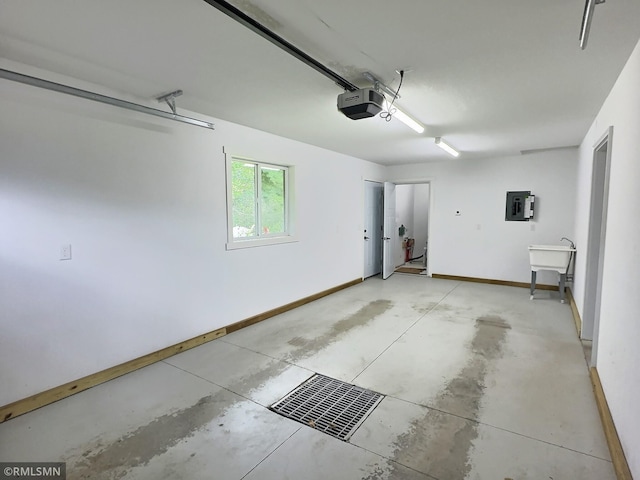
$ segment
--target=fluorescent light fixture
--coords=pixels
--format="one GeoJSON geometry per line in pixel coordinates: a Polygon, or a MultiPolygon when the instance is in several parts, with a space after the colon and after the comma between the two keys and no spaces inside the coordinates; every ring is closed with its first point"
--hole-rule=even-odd
{"type": "Polygon", "coordinates": [[[415,120],[410,117],[405,113],[400,110],[395,104],[391,105],[389,101],[385,97],[384,104],[384,108],[388,113],[390,110],[394,110],[391,116],[395,118],[411,128],[418,133],[423,133],[425,129],[422,125],[415,120]]]}
{"type": "Polygon", "coordinates": [[[585,7],[583,15],[579,40],[580,40],[580,47],[583,51],[586,48],[590,30],[595,5],[600,4],[605,2],[605,0],[585,0],[585,7]]]}
{"type": "Polygon", "coordinates": [[[459,157],[459,152],[449,145],[442,140],[441,137],[436,137],[435,140],[435,144],[445,151],[451,155],[455,157],[459,157]]]}

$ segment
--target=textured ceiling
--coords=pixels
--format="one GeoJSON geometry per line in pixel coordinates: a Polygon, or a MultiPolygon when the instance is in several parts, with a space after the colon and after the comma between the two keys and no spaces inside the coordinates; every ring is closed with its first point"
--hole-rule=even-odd
{"type": "Polygon", "coordinates": [[[484,1],[351,0],[347,2],[299,0],[233,0],[235,6],[353,83],[370,86],[361,73],[369,71],[394,88],[398,85],[397,69],[407,70],[398,105],[426,126],[424,134],[417,134],[396,120],[387,123],[379,118],[351,121],[336,110],[336,97],[343,90],[326,78],[201,0],[27,0],[4,0],[0,5],[0,57],[101,85],[144,100],[178,88],[185,91],[177,106],[383,164],[416,163],[450,158],[435,146],[433,139],[439,135],[462,152],[460,160],[517,154],[522,150],[545,149],[575,145],[581,141],[640,36],[640,3],[636,0],[611,0],[596,6],[588,48],[582,52],[577,44],[584,0],[484,1]]]}

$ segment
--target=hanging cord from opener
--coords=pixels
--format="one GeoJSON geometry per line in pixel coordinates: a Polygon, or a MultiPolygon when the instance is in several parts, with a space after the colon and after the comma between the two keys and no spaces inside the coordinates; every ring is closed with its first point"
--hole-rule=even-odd
{"type": "Polygon", "coordinates": [[[380,117],[384,119],[385,121],[389,122],[393,118],[393,114],[398,110],[392,107],[394,103],[397,98],[402,85],[404,76],[404,70],[399,70],[400,78],[400,82],[394,94],[391,102],[387,101],[389,105],[387,111],[380,112],[380,117]]]}

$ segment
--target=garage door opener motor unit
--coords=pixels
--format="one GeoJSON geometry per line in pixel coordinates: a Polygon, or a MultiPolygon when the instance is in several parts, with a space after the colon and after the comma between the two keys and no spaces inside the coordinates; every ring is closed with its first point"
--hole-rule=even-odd
{"type": "Polygon", "coordinates": [[[379,92],[371,88],[366,88],[357,90],[345,92],[339,95],[337,101],[337,107],[343,114],[352,119],[359,119],[372,117],[379,113],[383,108],[384,96],[379,92]]]}

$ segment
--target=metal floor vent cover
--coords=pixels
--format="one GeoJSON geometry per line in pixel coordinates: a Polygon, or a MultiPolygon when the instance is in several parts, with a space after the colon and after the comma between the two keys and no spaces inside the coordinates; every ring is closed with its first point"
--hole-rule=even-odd
{"type": "Polygon", "coordinates": [[[328,377],[316,374],[270,407],[271,410],[342,440],[347,441],[354,432],[379,403],[384,398],[381,394],[328,377]]]}

